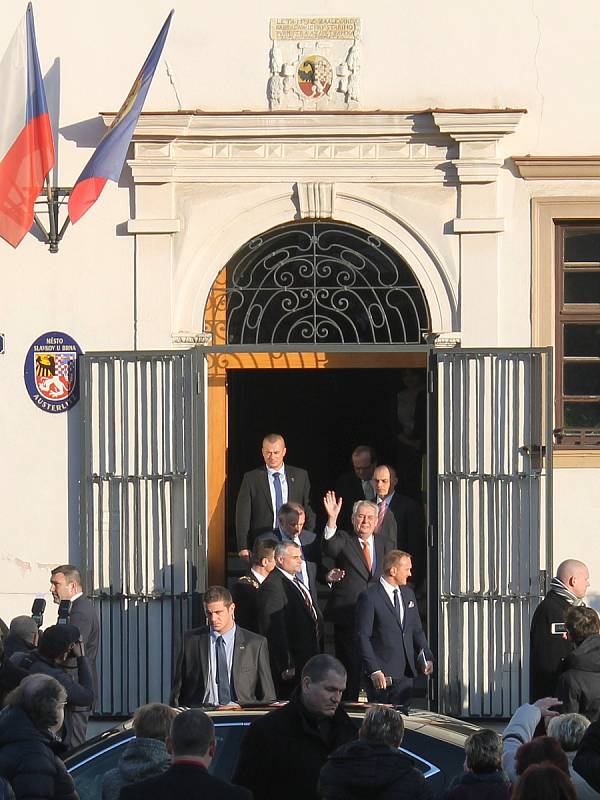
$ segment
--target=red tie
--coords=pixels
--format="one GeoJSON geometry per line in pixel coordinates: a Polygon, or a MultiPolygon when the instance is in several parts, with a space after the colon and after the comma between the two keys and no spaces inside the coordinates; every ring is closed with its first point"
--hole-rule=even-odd
{"type": "Polygon", "coordinates": [[[372,562],[370,550],[367,542],[362,540],[361,541],[361,545],[363,549],[363,556],[368,568],[369,572],[373,571],[372,570],[372,562]]]}

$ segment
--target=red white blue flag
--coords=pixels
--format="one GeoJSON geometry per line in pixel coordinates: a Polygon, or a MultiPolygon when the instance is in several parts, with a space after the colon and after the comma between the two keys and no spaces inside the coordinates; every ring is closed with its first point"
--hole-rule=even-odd
{"type": "Polygon", "coordinates": [[[77,222],[99,197],[107,180],[118,181],[123,167],[131,139],[162,52],[174,11],[172,10],[166,20],[123,105],[86,166],[79,177],[70,195],[68,206],[69,216],[72,223],[77,222]]]}
{"type": "Polygon", "coordinates": [[[33,225],[34,205],[47,175],[55,163],[54,145],[35,37],[33,13],[31,3],[17,29],[0,64],[0,95],[3,99],[0,114],[0,236],[15,248],[33,225]]]}

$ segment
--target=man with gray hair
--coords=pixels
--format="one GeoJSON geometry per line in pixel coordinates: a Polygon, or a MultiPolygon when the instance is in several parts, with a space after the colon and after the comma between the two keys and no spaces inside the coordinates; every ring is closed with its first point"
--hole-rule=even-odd
{"type": "Polygon", "coordinates": [[[544,697],[555,696],[557,680],[564,667],[564,661],[573,649],[573,644],[568,640],[565,627],[566,615],[571,607],[584,605],[583,600],[590,583],[588,567],[582,562],[574,559],[568,559],[558,565],[556,576],[552,579],[550,589],[535,611],[531,624],[530,637],[530,698],[531,702],[544,697]]]}
{"type": "Polygon", "coordinates": [[[4,644],[4,661],[10,659],[13,654],[17,652],[29,653],[37,646],[39,638],[39,631],[36,621],[30,616],[22,615],[16,617],[11,621],[9,631],[4,644]]]}
{"type": "Polygon", "coordinates": [[[376,504],[367,500],[355,502],[352,512],[352,532],[347,532],[338,528],[337,522],[342,506],[342,499],[330,490],[324,497],[324,505],[328,518],[324,533],[322,547],[324,555],[334,560],[335,566],[334,584],[325,611],[325,618],[333,623],[335,655],[346,667],[348,677],[344,700],[356,701],[360,692],[361,664],[355,637],[355,617],[357,598],[372,583],[377,582],[382,573],[384,557],[393,547],[389,539],[375,534],[378,512],[376,504]]]}
{"type": "Polygon", "coordinates": [[[398,750],[404,736],[404,726],[401,714],[392,708],[380,704],[370,708],[365,715],[359,734],[359,740],[349,742],[333,752],[321,770],[319,784],[319,796],[324,800],[358,800],[367,796],[372,800],[424,800],[431,797],[431,792],[421,772],[414,767],[412,760],[398,750]]]}
{"type": "Polygon", "coordinates": [[[292,542],[279,542],[275,549],[276,568],[265,579],[259,591],[258,606],[259,631],[268,639],[271,668],[278,700],[288,699],[292,691],[299,683],[303,667],[311,657],[319,653],[322,628],[322,616],[308,589],[299,577],[302,565],[302,552],[300,547],[292,542]]]}

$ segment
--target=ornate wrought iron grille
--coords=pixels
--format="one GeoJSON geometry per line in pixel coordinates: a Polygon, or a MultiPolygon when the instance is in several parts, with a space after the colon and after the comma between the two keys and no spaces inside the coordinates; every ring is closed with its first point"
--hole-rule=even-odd
{"type": "Polygon", "coordinates": [[[384,242],[369,232],[346,224],[313,222],[280,226],[255,238],[238,251],[227,266],[227,340],[228,344],[423,343],[422,334],[429,330],[429,314],[423,291],[405,261],[384,242]]]}

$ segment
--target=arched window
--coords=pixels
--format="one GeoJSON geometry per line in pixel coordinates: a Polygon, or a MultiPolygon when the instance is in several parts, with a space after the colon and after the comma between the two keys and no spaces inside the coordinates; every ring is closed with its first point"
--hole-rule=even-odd
{"type": "Polygon", "coordinates": [[[328,222],[308,222],[279,226],[246,243],[232,258],[226,267],[227,344],[423,343],[423,333],[430,329],[428,308],[422,289],[405,261],[383,241],[369,232],[347,224],[328,222]]]}

